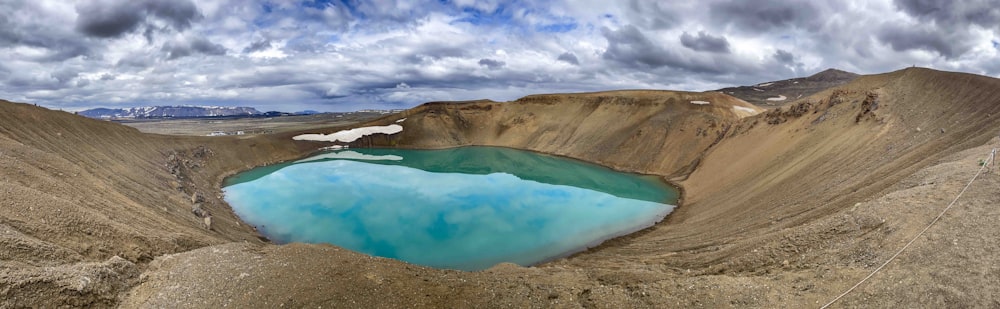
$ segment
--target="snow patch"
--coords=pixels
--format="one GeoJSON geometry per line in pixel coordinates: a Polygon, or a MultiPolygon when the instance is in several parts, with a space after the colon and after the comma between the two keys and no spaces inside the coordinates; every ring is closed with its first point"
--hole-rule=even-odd
{"type": "Polygon", "coordinates": [[[756,88],[751,88],[755,91],[762,92],[766,91],[761,89],[756,88]]]}
{"type": "Polygon", "coordinates": [[[708,101],[700,101],[696,100],[694,101],[690,101],[691,104],[702,105],[707,105],[711,103],[708,101]]]}
{"type": "Polygon", "coordinates": [[[765,99],[768,101],[783,101],[787,99],[788,98],[783,95],[779,95],[778,97],[773,97],[765,99]]]}
{"type": "Polygon", "coordinates": [[[304,134],[293,137],[293,140],[317,141],[336,142],[352,142],[364,136],[380,133],[383,134],[395,134],[403,131],[403,127],[396,124],[386,126],[375,126],[363,127],[340,131],[330,134],[304,134]]]}
{"type": "Polygon", "coordinates": [[[768,82],[770,83],[762,83],[757,85],[757,87],[765,87],[775,84],[772,82],[768,82]]]}
{"type": "Polygon", "coordinates": [[[316,156],[293,162],[295,163],[299,163],[330,159],[345,159],[356,160],[379,161],[398,161],[403,160],[403,157],[395,155],[373,155],[365,154],[348,150],[339,152],[321,154],[316,156]]]}
{"type": "Polygon", "coordinates": [[[752,108],[740,106],[733,106],[734,111],[738,114],[741,112],[749,113],[750,115],[754,115],[758,113],[758,111],[752,108]]]}
{"type": "Polygon", "coordinates": [[[404,122],[407,118],[401,118],[403,119],[396,120],[395,123],[400,123],[404,122]]]}

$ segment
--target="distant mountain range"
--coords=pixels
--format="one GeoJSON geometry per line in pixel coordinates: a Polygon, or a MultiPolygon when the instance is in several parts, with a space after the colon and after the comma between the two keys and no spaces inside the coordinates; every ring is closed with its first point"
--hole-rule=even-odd
{"type": "Polygon", "coordinates": [[[234,107],[212,106],[150,106],[146,107],[137,107],[120,109],[98,108],[82,111],[77,114],[92,118],[101,118],[105,119],[112,118],[183,118],[206,117],[239,116],[249,116],[260,115],[261,112],[251,107],[234,107]]]}
{"type": "Polygon", "coordinates": [[[756,105],[767,108],[779,107],[803,97],[811,95],[820,91],[845,84],[857,78],[859,74],[833,69],[828,69],[811,76],[802,78],[796,78],[762,83],[750,86],[742,86],[719,89],[718,91],[734,96],[756,105]]]}

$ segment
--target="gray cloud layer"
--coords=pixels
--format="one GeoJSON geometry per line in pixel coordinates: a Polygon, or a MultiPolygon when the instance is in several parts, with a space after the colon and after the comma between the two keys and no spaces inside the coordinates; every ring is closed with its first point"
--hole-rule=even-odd
{"type": "Polygon", "coordinates": [[[717,37],[709,35],[703,32],[699,32],[697,36],[692,35],[685,32],[680,36],[681,45],[697,51],[705,51],[719,53],[730,53],[730,49],[728,41],[723,37],[717,37]]]}
{"type": "Polygon", "coordinates": [[[234,0],[100,0],[79,2],[10,0],[0,2],[0,98],[38,103],[57,108],[77,109],[95,106],[123,106],[161,104],[207,104],[248,105],[277,110],[348,110],[364,108],[401,108],[427,101],[478,99],[510,100],[530,93],[639,88],[701,90],[803,76],[831,67],[862,73],[884,72],[914,65],[997,76],[1000,71],[1000,0],[940,1],[911,0],[819,1],[710,0],[693,4],[635,0],[611,2],[593,0],[536,2],[485,0],[360,2],[276,0],[253,2],[234,0]]]}
{"type": "Polygon", "coordinates": [[[78,15],[76,22],[76,29],[86,35],[103,38],[116,37],[135,31],[141,26],[154,26],[152,18],[163,22],[174,29],[181,31],[189,28],[191,24],[202,17],[194,3],[188,0],[168,1],[146,0],[120,0],[116,1],[95,1],[79,2],[75,8],[78,15]]]}

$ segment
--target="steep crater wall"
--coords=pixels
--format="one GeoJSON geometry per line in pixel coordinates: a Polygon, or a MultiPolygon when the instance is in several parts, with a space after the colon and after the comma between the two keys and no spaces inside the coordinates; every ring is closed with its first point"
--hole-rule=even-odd
{"type": "Polygon", "coordinates": [[[662,91],[617,91],[595,93],[542,95],[529,96],[513,102],[498,103],[485,101],[454,103],[427,103],[379,123],[390,123],[396,118],[405,118],[403,132],[392,136],[379,135],[364,137],[352,146],[406,147],[411,148],[437,148],[470,145],[503,146],[565,156],[602,164],[619,170],[661,175],[670,178],[682,178],[692,170],[705,150],[722,138],[733,124],[749,111],[760,112],[757,108],[736,98],[717,93],[693,93],[662,91]]]}

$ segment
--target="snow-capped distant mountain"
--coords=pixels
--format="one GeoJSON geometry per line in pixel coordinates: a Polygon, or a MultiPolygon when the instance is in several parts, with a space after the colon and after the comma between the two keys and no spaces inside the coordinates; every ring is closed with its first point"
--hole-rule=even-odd
{"type": "Polygon", "coordinates": [[[147,107],[139,107],[120,109],[97,108],[79,112],[80,115],[92,118],[182,118],[205,117],[232,116],[249,116],[262,114],[254,108],[250,107],[197,106],[149,106],[147,107]]]}

